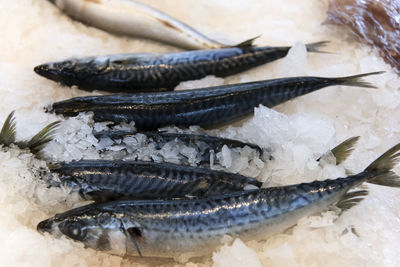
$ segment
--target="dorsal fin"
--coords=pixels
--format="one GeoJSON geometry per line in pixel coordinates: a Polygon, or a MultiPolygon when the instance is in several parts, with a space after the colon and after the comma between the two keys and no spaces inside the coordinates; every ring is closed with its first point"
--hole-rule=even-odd
{"type": "Polygon", "coordinates": [[[236,47],[244,49],[245,48],[250,48],[254,46],[253,41],[254,43],[254,39],[255,40],[261,36],[262,35],[258,35],[258,36],[252,38],[244,41],[236,45],[235,45],[231,47],[236,47]]]}

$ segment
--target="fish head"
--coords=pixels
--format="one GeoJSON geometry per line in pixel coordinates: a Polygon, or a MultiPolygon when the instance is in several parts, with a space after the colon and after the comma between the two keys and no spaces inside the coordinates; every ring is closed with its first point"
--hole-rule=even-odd
{"type": "Polygon", "coordinates": [[[54,236],[58,237],[65,236],[70,239],[83,243],[87,247],[99,250],[113,250],[118,247],[121,250],[125,251],[126,238],[121,228],[121,223],[119,219],[107,213],[98,213],[86,212],[76,213],[76,209],[61,214],[57,214],[53,217],[40,222],[37,226],[37,230],[42,233],[49,233],[54,236]]]}
{"type": "Polygon", "coordinates": [[[77,60],[73,59],[57,62],[51,62],[39,65],[34,67],[34,71],[38,74],[44,77],[49,79],[70,86],[75,85],[79,82],[78,64],[77,60]]]}

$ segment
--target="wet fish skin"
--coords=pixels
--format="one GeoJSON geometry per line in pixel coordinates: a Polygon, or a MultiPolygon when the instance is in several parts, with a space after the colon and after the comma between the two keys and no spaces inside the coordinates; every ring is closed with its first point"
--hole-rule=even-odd
{"type": "Polygon", "coordinates": [[[131,36],[152,39],[188,49],[221,48],[219,47],[227,46],[209,38],[188,25],[174,18],[159,10],[133,0],[48,0],[68,15],[78,20],[90,25],[109,32],[121,35],[131,36]]]}
{"type": "Polygon", "coordinates": [[[199,125],[203,127],[210,127],[232,122],[252,114],[255,107],[261,104],[268,107],[272,107],[291,99],[317,90],[324,87],[335,85],[344,85],[351,86],[372,87],[374,86],[361,80],[362,77],[382,73],[377,72],[345,77],[334,78],[312,77],[300,77],[286,78],[245,83],[171,92],[161,92],[78,97],[54,103],[49,111],[66,116],[74,116],[81,112],[93,112],[95,121],[110,121],[118,123],[125,121],[135,121],[135,125],[138,129],[149,130],[171,125],[182,126],[199,125]]]}
{"type": "MultiPolygon", "coordinates": [[[[68,86],[76,85],[80,88],[88,91],[101,90],[112,92],[124,92],[131,93],[143,91],[159,91],[172,90],[182,81],[199,79],[209,75],[214,75],[221,77],[232,75],[286,56],[291,47],[256,47],[252,46],[247,48],[236,47],[208,50],[202,50],[161,54],[121,54],[75,59],[70,59],[63,61],[46,63],[35,67],[34,71],[40,75],[68,86]]],[[[308,45],[308,51],[317,52],[319,47],[323,46],[326,42],[319,42],[308,45]]]]}
{"type": "Polygon", "coordinates": [[[296,224],[299,219],[324,210],[333,204],[345,210],[359,203],[368,192],[364,190],[348,191],[364,182],[376,183],[383,186],[400,187],[400,178],[391,171],[395,164],[399,161],[400,153],[400,144],[396,144],[359,174],[332,180],[318,181],[287,186],[266,188],[190,200],[164,200],[120,201],[88,205],[62,213],[39,223],[37,227],[39,231],[55,234],[66,235],[75,240],[81,241],[88,247],[135,255],[163,257],[172,257],[188,251],[203,254],[211,251],[221,244],[221,239],[225,234],[245,240],[264,238],[296,224]]]}
{"type": "Polygon", "coordinates": [[[95,160],[81,160],[67,163],[63,162],[50,166],[51,171],[61,174],[60,180],[64,183],[79,191],[84,198],[99,201],[105,201],[119,199],[150,199],[171,198],[200,197],[237,191],[244,189],[246,185],[252,185],[257,187],[261,187],[262,183],[253,178],[247,177],[237,174],[169,163],[159,163],[139,161],[117,161],[95,160]]]}
{"type": "Polygon", "coordinates": [[[137,134],[143,134],[149,139],[153,140],[156,144],[156,149],[160,149],[167,143],[171,141],[178,140],[182,142],[187,146],[194,147],[199,147],[201,156],[199,164],[210,164],[210,151],[213,150],[214,152],[221,151],[223,146],[226,145],[229,149],[236,148],[243,148],[247,146],[257,151],[261,157],[263,154],[263,150],[258,145],[237,140],[208,135],[206,134],[197,134],[175,133],[171,133],[156,131],[142,131],[137,133],[133,133],[126,131],[102,131],[104,132],[95,133],[94,136],[99,139],[107,137],[113,139],[121,139],[125,137],[130,136],[137,134]],[[203,145],[204,143],[204,147],[197,145],[200,141],[203,145]]]}

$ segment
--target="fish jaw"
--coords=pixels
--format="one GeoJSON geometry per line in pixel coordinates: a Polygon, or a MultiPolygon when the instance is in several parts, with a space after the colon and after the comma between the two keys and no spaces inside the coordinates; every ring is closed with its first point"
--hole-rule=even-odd
{"type": "Polygon", "coordinates": [[[49,219],[48,219],[41,221],[37,226],[37,230],[41,233],[46,233],[44,232],[52,233],[53,231],[53,220],[49,219]]]}
{"type": "Polygon", "coordinates": [[[67,61],[56,62],[52,62],[39,65],[34,67],[34,71],[39,75],[46,78],[60,83],[64,85],[71,86],[79,84],[79,78],[75,69],[76,67],[76,62],[72,60],[65,60],[67,61]]]}
{"type": "Polygon", "coordinates": [[[34,71],[39,75],[54,81],[58,81],[59,79],[60,71],[59,71],[52,66],[52,64],[42,64],[35,67],[34,66],[34,71]]]}
{"type": "Polygon", "coordinates": [[[38,223],[37,227],[37,231],[43,234],[47,233],[53,236],[60,238],[63,234],[59,229],[58,225],[60,224],[53,219],[55,218],[49,218],[38,223]]]}

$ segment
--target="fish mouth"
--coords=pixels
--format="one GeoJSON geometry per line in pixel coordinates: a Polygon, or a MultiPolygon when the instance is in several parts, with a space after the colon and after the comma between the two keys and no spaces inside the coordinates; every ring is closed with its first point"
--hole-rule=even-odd
{"type": "Polygon", "coordinates": [[[39,75],[52,80],[57,81],[58,81],[60,77],[59,78],[60,72],[49,66],[51,65],[48,64],[43,64],[35,67],[34,66],[34,71],[39,75]]]}
{"type": "Polygon", "coordinates": [[[41,233],[45,233],[46,232],[51,233],[53,228],[53,221],[51,219],[47,219],[47,220],[42,221],[38,223],[37,227],[37,231],[41,233]]]}

